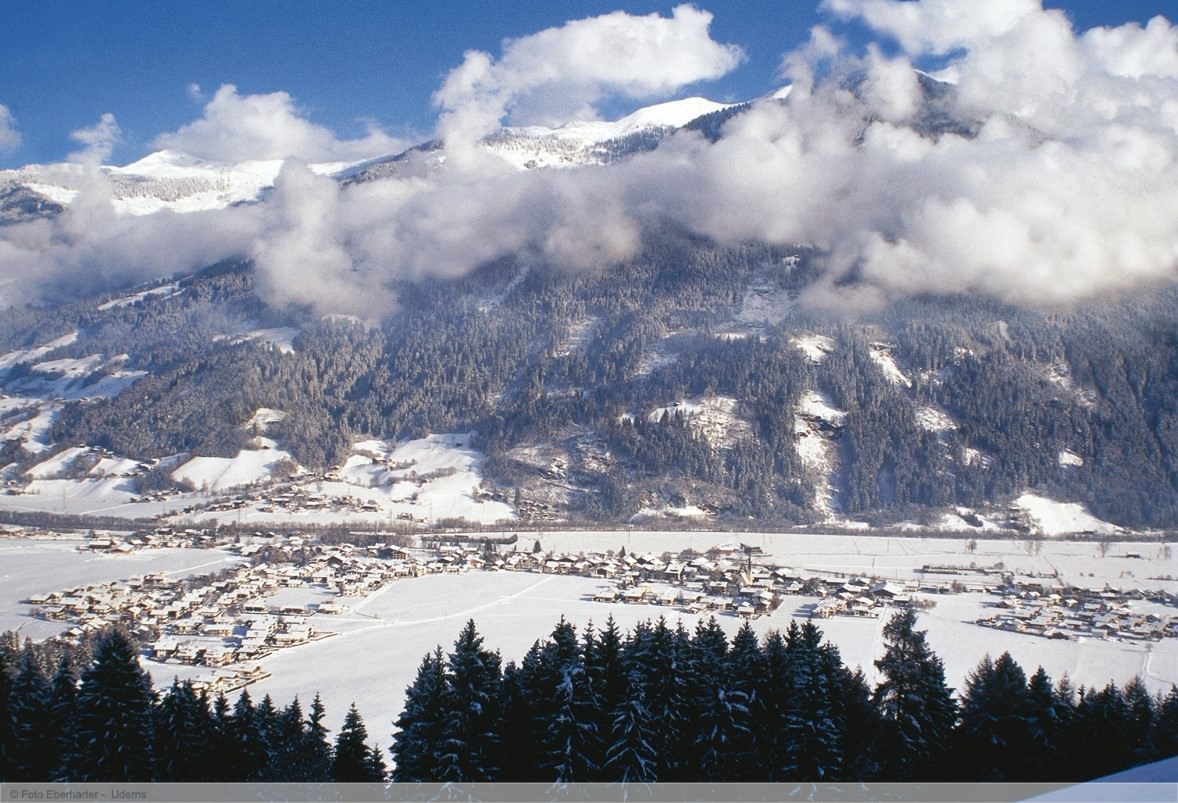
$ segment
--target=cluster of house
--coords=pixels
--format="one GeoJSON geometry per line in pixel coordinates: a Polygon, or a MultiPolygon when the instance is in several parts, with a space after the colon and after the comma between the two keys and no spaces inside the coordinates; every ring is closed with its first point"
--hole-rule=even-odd
{"type": "MultiPolygon", "coordinates": [[[[343,607],[329,600],[317,605],[277,605],[265,600],[285,588],[312,588],[342,597],[368,595],[395,578],[420,574],[419,564],[401,552],[378,559],[372,550],[347,545],[325,545],[299,535],[284,539],[282,550],[298,550],[299,560],[247,562],[217,576],[176,578],[157,573],[30,596],[25,602],[33,606],[33,616],[73,624],[64,636],[73,638],[119,623],[141,637],[155,660],[219,667],[260,658],[274,651],[326,636],[316,631],[308,619],[317,613],[340,613],[343,607]]],[[[264,548],[256,543],[228,547],[248,560],[264,548]]]]}
{"type": "Polygon", "coordinates": [[[333,635],[313,625],[314,617],[345,612],[342,598],[366,596],[397,579],[428,574],[490,570],[573,575],[608,581],[594,597],[598,602],[661,605],[701,614],[724,613],[750,619],[773,612],[789,596],[805,596],[811,617],[880,616],[887,608],[921,603],[916,594],[951,593],[973,587],[994,594],[1000,614],[976,621],[979,625],[1059,638],[1086,636],[1149,639],[1178,637],[1178,619],[1132,612],[1127,604],[1135,592],[1091,591],[1063,587],[1056,581],[1016,580],[989,570],[977,570],[978,578],[967,586],[956,567],[925,567],[921,579],[902,582],[872,577],[800,571],[753,561],[760,548],[725,544],[701,554],[689,549],[677,555],[617,552],[564,554],[516,549],[515,539],[440,541],[419,549],[324,543],[313,535],[259,533],[242,543],[228,543],[223,533],[165,528],[126,537],[93,534],[88,549],[108,552],[116,542],[138,547],[221,545],[242,557],[242,563],[219,574],[179,579],[160,573],[30,596],[35,616],[72,623],[67,638],[118,623],[138,634],[154,660],[211,667],[215,674],[200,683],[210,692],[235,690],[266,675],[254,662],[277,650],[333,635]],[[283,589],[309,589],[319,593],[284,595],[288,599],[320,598],[318,603],[282,604],[283,589]]]}
{"type": "Polygon", "coordinates": [[[184,509],[186,513],[203,512],[230,512],[258,506],[260,512],[271,513],[279,510],[287,512],[305,512],[328,511],[335,513],[379,512],[381,508],[377,502],[369,500],[361,500],[349,495],[344,496],[324,494],[303,489],[294,488],[281,490],[270,490],[256,496],[245,494],[221,499],[205,504],[192,506],[184,509]]]}
{"type": "Polygon", "coordinates": [[[1013,585],[994,606],[1002,611],[996,615],[976,619],[978,625],[1056,639],[1075,639],[1089,637],[1144,641],[1159,641],[1164,638],[1178,638],[1178,618],[1132,611],[1128,604],[1130,599],[1144,597],[1141,591],[1091,590],[1033,583],[1013,585]]]}
{"type": "Polygon", "coordinates": [[[217,538],[210,530],[187,528],[176,528],[169,526],[162,526],[152,530],[121,533],[109,532],[93,533],[81,549],[85,551],[101,553],[128,553],[140,549],[175,548],[207,548],[217,544],[217,538]]]}
{"type": "Polygon", "coordinates": [[[790,594],[820,597],[811,615],[825,617],[837,615],[878,616],[887,605],[907,604],[918,586],[864,577],[848,578],[832,574],[801,573],[790,568],[753,564],[752,558],[761,548],[730,544],[718,546],[701,555],[689,550],[677,556],[619,552],[563,554],[517,551],[502,555],[477,544],[440,545],[438,558],[425,567],[430,571],[464,571],[474,569],[493,569],[582,576],[612,581],[612,586],[597,593],[594,598],[597,602],[648,604],[676,607],[691,613],[728,613],[750,619],[773,612],[790,594]]]}

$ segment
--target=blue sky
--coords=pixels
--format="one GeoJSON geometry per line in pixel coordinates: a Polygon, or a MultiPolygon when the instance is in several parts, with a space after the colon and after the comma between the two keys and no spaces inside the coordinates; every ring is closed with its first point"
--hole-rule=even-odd
{"type": "MultiPolygon", "coordinates": [[[[448,71],[462,62],[464,50],[477,49],[499,56],[502,39],[520,37],[572,20],[616,10],[669,15],[675,3],[610,0],[550,0],[546,2],[373,0],[320,1],[278,0],[180,2],[176,0],[113,0],[101,3],[70,0],[5,0],[0,51],[0,104],[7,107],[21,139],[19,147],[0,154],[0,167],[60,160],[79,147],[69,132],[94,125],[104,113],[115,115],[122,137],[110,160],[125,164],[147,152],[154,137],[192,122],[217,88],[230,82],[243,95],[288,92],[305,117],[345,138],[361,137],[373,123],[394,137],[414,139],[431,134],[437,115],[429,100],[448,71]]],[[[742,47],[747,59],[728,76],[687,89],[720,101],[758,97],[780,85],[778,71],[782,54],[801,44],[811,26],[823,21],[854,40],[859,31],[817,10],[817,0],[700,0],[696,5],[713,13],[712,38],[742,47]]],[[[1174,17],[1174,0],[1118,0],[1114,2],[1047,2],[1048,6],[1066,8],[1078,28],[1145,20],[1159,13],[1174,17]]]]}

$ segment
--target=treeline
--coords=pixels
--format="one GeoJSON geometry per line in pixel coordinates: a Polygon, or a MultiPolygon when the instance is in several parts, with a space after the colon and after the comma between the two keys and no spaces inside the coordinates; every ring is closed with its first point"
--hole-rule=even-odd
{"type": "Polygon", "coordinates": [[[390,769],[353,705],[334,739],[330,740],[318,694],[305,713],[297,697],[281,709],[267,695],[255,703],[245,690],[232,705],[223,693],[211,698],[176,680],[162,694],[153,689],[130,638],[115,630],[82,652],[0,638],[0,781],[201,781],[588,782],[1083,781],[1178,753],[1178,688],[1152,697],[1138,677],[1124,686],[1075,690],[1065,678],[1055,685],[1040,667],[1030,678],[1009,655],[982,659],[957,697],[945,682],[943,666],[909,611],[897,614],[885,627],[886,652],[876,663],[882,679],[873,689],[809,623],[758,639],[746,623],[730,641],[713,618],[690,631],[659,619],[622,634],[611,619],[600,632],[589,625],[580,635],[564,619],[519,662],[502,663],[498,653],[486,649],[472,620],[447,654],[440,647],[424,657],[394,728],[390,769]]]}
{"type": "Polygon", "coordinates": [[[1009,654],[981,660],[957,698],[946,684],[942,661],[931,651],[911,609],[896,615],[885,627],[886,652],[875,664],[883,679],[872,689],[861,672],[848,670],[835,649],[810,622],[758,640],[746,622],[730,642],[713,618],[691,631],[659,622],[640,624],[623,637],[611,620],[601,632],[588,627],[580,636],[563,620],[519,662],[500,667],[499,655],[486,649],[470,621],[447,656],[440,648],[424,657],[398,720],[392,748],[394,781],[672,782],[999,781],[1082,781],[1178,753],[1178,687],[1165,696],[1151,696],[1139,677],[1120,687],[1111,682],[1102,689],[1074,689],[1065,678],[1055,685],[1041,667],[1029,678],[1009,654]]]}
{"type": "Polygon", "coordinates": [[[298,697],[279,710],[268,695],[255,704],[246,690],[231,704],[223,693],[212,698],[178,681],[159,694],[141,667],[133,640],[115,629],[81,654],[55,646],[27,644],[17,652],[10,637],[0,642],[0,781],[67,782],[358,782],[383,780],[388,772],[380,751],[371,745],[361,716],[352,706],[333,741],[323,721],[326,712],[317,694],[305,714],[298,697]]]}

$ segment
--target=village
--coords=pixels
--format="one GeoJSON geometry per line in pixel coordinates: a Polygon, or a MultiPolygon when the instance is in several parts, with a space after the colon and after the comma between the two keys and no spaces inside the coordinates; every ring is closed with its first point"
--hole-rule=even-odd
{"type": "Polygon", "coordinates": [[[599,603],[656,605],[694,614],[730,616],[753,619],[770,614],[789,599],[796,600],[795,618],[876,617],[902,606],[932,607],[943,594],[984,593],[997,614],[976,619],[974,624],[1046,638],[1098,638],[1147,641],[1178,637],[1178,617],[1132,612],[1130,602],[1142,599],[1178,608],[1178,599],[1167,593],[1067,588],[1053,577],[1017,577],[995,566],[922,566],[918,578],[903,580],[796,569],[768,564],[759,547],[722,543],[702,553],[687,548],[677,554],[613,551],[566,554],[519,547],[519,538],[438,534],[404,547],[406,539],[374,538],[370,544],[335,543],[316,534],[259,532],[248,533],[165,527],[135,534],[89,533],[80,550],[117,553],[160,547],[218,547],[238,557],[238,565],[215,574],[176,578],[157,572],[126,579],[29,595],[32,616],[70,624],[62,638],[73,640],[116,623],[134,633],[152,661],[220,670],[198,682],[212,692],[231,691],[268,676],[257,662],[273,652],[333,636],[331,617],[350,612],[349,599],[362,600],[394,581],[430,574],[499,571],[580,576],[605,581],[592,598],[599,603]]]}

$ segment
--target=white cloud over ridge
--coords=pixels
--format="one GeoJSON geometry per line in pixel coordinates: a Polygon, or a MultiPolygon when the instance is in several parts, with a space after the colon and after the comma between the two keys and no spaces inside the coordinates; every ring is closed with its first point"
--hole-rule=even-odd
{"type": "MultiPolygon", "coordinates": [[[[311,123],[296,107],[290,95],[281,91],[267,94],[241,95],[233,84],[224,84],[205,105],[201,117],[173,132],[160,135],[153,142],[153,147],[180,151],[208,160],[235,163],[251,160],[268,160],[294,158],[309,162],[354,161],[403,149],[407,144],[373,127],[365,138],[340,141],[330,129],[311,123]]],[[[191,86],[188,91],[195,97],[201,97],[199,87],[191,86]]]]}
{"type": "Polygon", "coordinates": [[[712,14],[688,5],[680,5],[667,18],[656,14],[639,16],[618,12],[574,21],[518,39],[505,41],[499,61],[483,51],[467,51],[463,63],[451,71],[433,97],[442,112],[438,131],[450,150],[466,146],[495,131],[507,116],[513,124],[556,125],[571,119],[594,119],[594,105],[606,97],[619,95],[638,99],[665,96],[695,82],[719,78],[739,65],[745,56],[739,47],[716,42],[708,35],[712,14]]]}
{"type": "Polygon", "coordinates": [[[22,138],[17,128],[15,119],[7,105],[0,104],[0,154],[15,152],[22,145],[22,138]]]}
{"type": "Polygon", "coordinates": [[[105,113],[94,126],[73,131],[70,135],[71,139],[83,146],[82,150],[69,153],[68,161],[98,166],[109,159],[115,147],[121,140],[121,130],[113,114],[105,113]]]}
{"type": "MultiPolygon", "coordinates": [[[[655,150],[603,168],[514,172],[490,154],[447,148],[445,164],[344,188],[291,160],[267,203],[220,212],[87,222],[72,208],[57,222],[10,226],[0,234],[0,278],[4,294],[34,296],[88,264],[120,265],[118,278],[148,277],[247,253],[257,264],[259,292],[274,303],[309,303],[324,311],[378,317],[396,308],[388,284],[427,276],[458,277],[489,260],[516,253],[557,267],[590,268],[635,254],[643,227],[667,220],[725,243],[751,240],[815,246],[822,254],[822,276],[806,297],[811,304],[856,307],[923,292],[981,293],[1022,304],[1056,304],[1178,278],[1178,28],[1164,19],[1076,33],[1063,15],[1030,0],[978,4],[967,0],[826,0],[836,17],[855,18],[902,45],[903,55],[889,57],[873,46],[855,54],[825,27],[784,60],[796,87],[785,101],[765,100],[730,120],[718,142],[683,132],[655,150]],[[955,85],[942,110],[974,126],[974,135],[917,131],[926,100],[911,61],[940,54],[955,85]]],[[[636,77],[645,55],[627,67],[603,66],[597,35],[611,26],[638,31],[634,42],[650,42],[677,31],[683,48],[701,53],[681,74],[697,81],[728,67],[739,54],[707,37],[708,14],[681,6],[672,19],[608,14],[507,43],[500,59],[470,53],[439,89],[440,128],[468,147],[507,116],[591,105],[612,94],[640,97],[675,91],[671,74],[636,77]],[[543,55],[568,50],[554,66],[541,65],[543,55]],[[557,103],[554,91],[566,81],[575,90],[557,103]]],[[[223,86],[198,121],[173,134],[228,158],[248,151],[257,159],[266,139],[239,121],[298,118],[286,95],[241,97],[223,86]]],[[[303,121],[273,153],[333,147],[334,136],[303,121]]]]}

